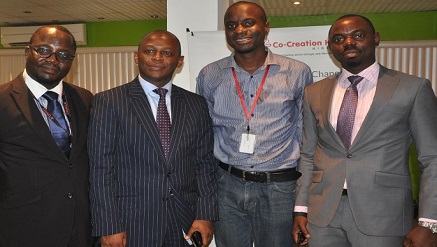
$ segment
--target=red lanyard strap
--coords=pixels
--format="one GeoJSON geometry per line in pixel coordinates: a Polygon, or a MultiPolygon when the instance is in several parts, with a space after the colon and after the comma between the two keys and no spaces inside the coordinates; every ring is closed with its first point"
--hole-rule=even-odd
{"type": "Polygon", "coordinates": [[[263,78],[259,87],[253,103],[251,109],[249,113],[247,110],[247,108],[245,103],[240,85],[234,67],[232,67],[232,72],[236,86],[240,100],[244,112],[247,120],[249,122],[250,119],[253,112],[255,108],[260,95],[262,91],[263,85],[264,85],[269,71],[270,65],[267,65],[263,78]]]}

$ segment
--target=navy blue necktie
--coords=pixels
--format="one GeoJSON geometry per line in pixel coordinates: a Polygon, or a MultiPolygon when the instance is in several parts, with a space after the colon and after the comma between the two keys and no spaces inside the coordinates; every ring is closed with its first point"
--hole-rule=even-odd
{"type": "Polygon", "coordinates": [[[55,141],[58,146],[64,153],[68,157],[69,157],[71,149],[70,145],[69,130],[61,105],[58,100],[58,94],[51,91],[47,91],[43,96],[48,102],[47,107],[47,111],[53,116],[54,120],[49,118],[48,120],[51,133],[55,141]]]}
{"type": "Polygon", "coordinates": [[[348,79],[351,84],[346,90],[339,113],[337,123],[337,132],[339,136],[347,150],[349,150],[351,145],[351,140],[355,117],[356,110],[358,101],[358,97],[357,84],[363,80],[363,77],[359,76],[349,76],[348,79]]]}
{"type": "Polygon", "coordinates": [[[158,88],[154,90],[153,91],[160,96],[160,98],[158,104],[157,112],[157,116],[156,120],[159,132],[160,137],[164,151],[165,157],[168,158],[170,146],[171,134],[171,125],[169,113],[168,114],[166,103],[165,96],[168,90],[163,88],[158,88]]]}

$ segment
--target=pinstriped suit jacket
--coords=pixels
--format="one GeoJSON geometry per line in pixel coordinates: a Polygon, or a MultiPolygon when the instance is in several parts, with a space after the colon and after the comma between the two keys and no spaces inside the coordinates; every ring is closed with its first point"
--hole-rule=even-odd
{"type": "Polygon", "coordinates": [[[161,246],[166,232],[169,214],[176,215],[179,221],[181,238],[183,228],[187,233],[194,219],[218,220],[215,173],[216,173],[217,162],[213,155],[213,138],[211,122],[205,100],[200,96],[173,85],[171,94],[172,106],[172,130],[170,152],[168,161],[165,160],[156,124],[146,96],[137,78],[131,82],[116,88],[97,94],[94,99],[91,114],[89,134],[89,146],[91,169],[90,179],[91,187],[91,205],[94,236],[109,235],[126,231],[128,246],[161,246]]]}

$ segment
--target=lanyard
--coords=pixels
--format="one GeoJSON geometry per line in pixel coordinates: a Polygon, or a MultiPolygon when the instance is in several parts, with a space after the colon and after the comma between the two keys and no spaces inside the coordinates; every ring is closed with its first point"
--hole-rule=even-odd
{"type": "Polygon", "coordinates": [[[269,71],[270,65],[267,65],[267,67],[263,76],[263,78],[259,87],[250,111],[248,113],[247,108],[245,103],[240,85],[234,67],[232,67],[232,72],[236,86],[240,100],[244,112],[247,120],[248,122],[247,131],[250,132],[249,121],[253,112],[255,108],[260,95],[262,91],[263,85],[264,85],[269,71]]]}
{"type": "Polygon", "coordinates": [[[69,137],[70,143],[71,141],[71,135],[69,129],[69,125],[71,129],[70,113],[67,101],[65,95],[64,91],[62,94],[62,96],[63,104],[66,116],[67,116],[68,122],[69,123],[66,130],[50,112],[36,99],[36,97],[33,98],[38,102],[42,110],[50,120],[65,131],[69,137]]]}

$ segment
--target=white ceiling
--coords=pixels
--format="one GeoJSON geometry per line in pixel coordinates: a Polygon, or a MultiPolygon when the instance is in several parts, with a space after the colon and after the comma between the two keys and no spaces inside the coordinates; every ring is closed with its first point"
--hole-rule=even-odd
{"type": "MultiPolygon", "coordinates": [[[[166,6],[167,0],[0,0],[0,26],[30,25],[54,23],[75,23],[109,21],[149,20],[156,19],[166,19],[167,15],[166,6]]],[[[294,5],[292,0],[251,0],[264,7],[267,13],[268,17],[277,16],[292,16],[321,15],[355,13],[378,13],[397,12],[428,11],[437,10],[437,0],[301,0],[301,5],[294,5]]],[[[235,2],[238,0],[230,0],[229,2],[235,2]]]]}

